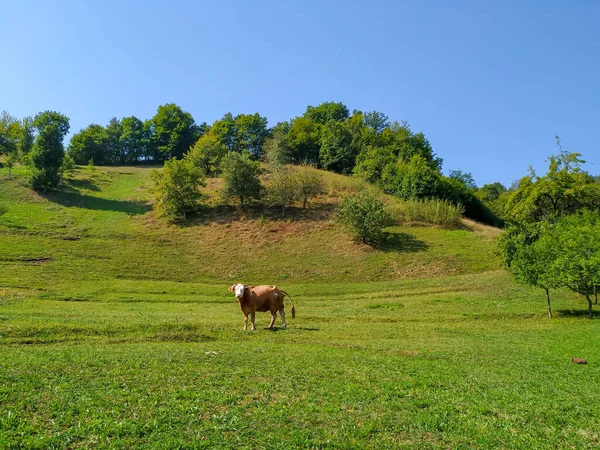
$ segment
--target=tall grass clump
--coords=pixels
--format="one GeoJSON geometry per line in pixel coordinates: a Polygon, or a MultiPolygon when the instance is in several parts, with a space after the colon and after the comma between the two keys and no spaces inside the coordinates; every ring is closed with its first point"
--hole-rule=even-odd
{"type": "Polygon", "coordinates": [[[391,212],[394,220],[400,223],[406,224],[411,223],[420,223],[452,228],[459,225],[464,209],[462,205],[456,205],[446,200],[434,199],[426,199],[422,200],[410,199],[402,202],[398,202],[391,212]]]}

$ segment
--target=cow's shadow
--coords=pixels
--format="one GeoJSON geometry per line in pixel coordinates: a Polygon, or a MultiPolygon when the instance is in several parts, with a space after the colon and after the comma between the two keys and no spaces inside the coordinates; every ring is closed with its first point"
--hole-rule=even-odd
{"type": "Polygon", "coordinates": [[[270,332],[276,332],[289,330],[289,329],[305,331],[317,331],[321,330],[319,328],[305,327],[286,327],[286,328],[274,326],[273,328],[269,328],[267,327],[263,329],[270,332]]]}

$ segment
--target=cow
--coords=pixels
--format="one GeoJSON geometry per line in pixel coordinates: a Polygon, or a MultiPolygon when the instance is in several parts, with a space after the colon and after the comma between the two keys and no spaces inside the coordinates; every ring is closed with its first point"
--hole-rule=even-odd
{"type": "Polygon", "coordinates": [[[291,296],[286,292],[272,285],[250,286],[242,283],[238,283],[231,286],[228,290],[234,292],[244,316],[244,329],[247,330],[248,320],[248,315],[250,315],[252,326],[252,330],[256,330],[255,323],[255,311],[264,312],[269,311],[271,315],[271,321],[268,328],[272,330],[277,314],[278,310],[282,321],[282,327],[286,328],[286,322],[284,308],[284,296],[287,295],[290,299],[292,306],[292,317],[295,318],[295,308],[291,296]]]}

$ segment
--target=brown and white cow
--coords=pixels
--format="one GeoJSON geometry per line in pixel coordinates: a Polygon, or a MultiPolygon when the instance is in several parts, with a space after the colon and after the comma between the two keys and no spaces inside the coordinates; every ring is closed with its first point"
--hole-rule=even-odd
{"type": "Polygon", "coordinates": [[[248,319],[248,315],[250,315],[252,326],[252,330],[256,330],[255,323],[255,311],[264,312],[269,311],[271,315],[271,321],[268,328],[272,328],[276,319],[278,310],[282,321],[282,327],[286,328],[286,322],[284,308],[284,296],[287,295],[290,299],[292,306],[291,312],[294,319],[295,315],[295,308],[291,296],[286,292],[272,285],[250,286],[242,283],[238,283],[231,286],[228,290],[234,292],[244,316],[244,329],[247,329],[248,319]]]}

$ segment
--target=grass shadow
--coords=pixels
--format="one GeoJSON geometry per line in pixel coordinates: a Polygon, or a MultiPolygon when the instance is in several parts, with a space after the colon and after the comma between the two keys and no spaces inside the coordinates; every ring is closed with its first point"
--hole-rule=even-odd
{"type": "Polygon", "coordinates": [[[47,192],[46,194],[40,194],[50,201],[66,207],[76,207],[93,210],[123,212],[132,215],[144,214],[150,210],[151,206],[145,202],[126,200],[116,200],[97,197],[80,193],[76,191],[60,192],[47,192]]]}
{"type": "Polygon", "coordinates": [[[95,192],[99,192],[100,188],[94,181],[90,179],[71,178],[64,181],[69,191],[75,191],[81,189],[83,189],[95,192]]]}
{"type": "MultiPolygon", "coordinates": [[[[565,310],[558,310],[554,311],[560,316],[565,317],[586,318],[589,318],[587,307],[586,309],[576,310],[571,309],[565,310]]],[[[592,318],[600,318],[600,311],[596,311],[592,310],[592,318]]]]}
{"type": "Polygon", "coordinates": [[[383,241],[373,246],[375,248],[386,253],[393,252],[414,253],[427,250],[429,246],[426,242],[422,241],[407,233],[397,233],[387,233],[383,241]]]}

